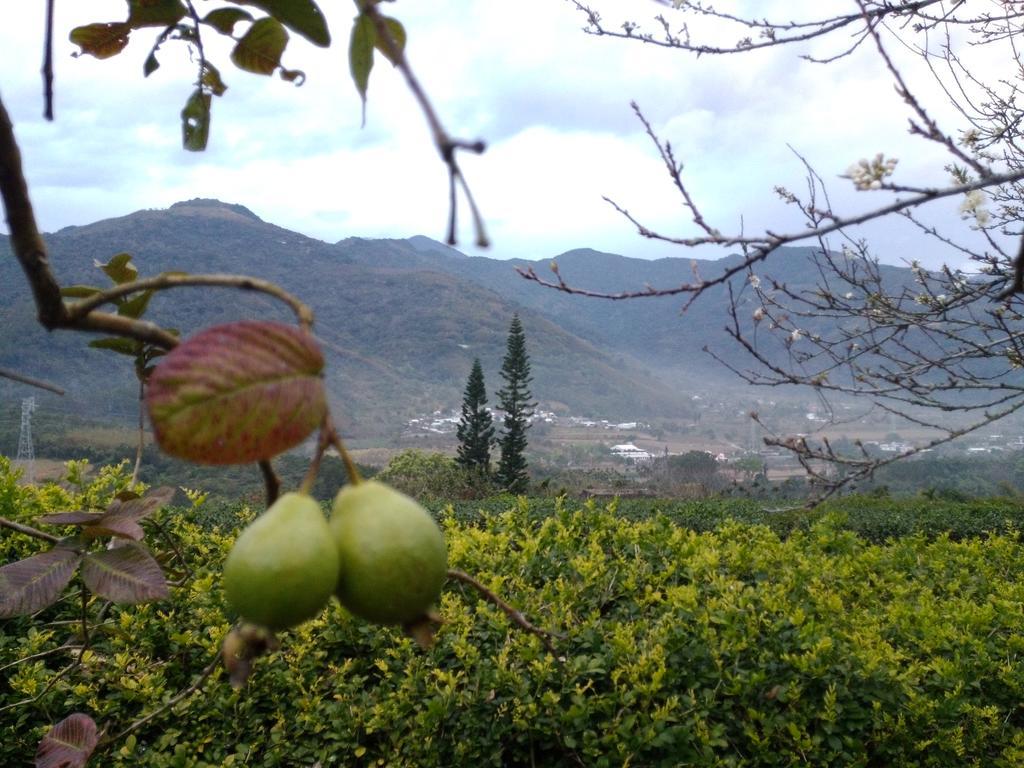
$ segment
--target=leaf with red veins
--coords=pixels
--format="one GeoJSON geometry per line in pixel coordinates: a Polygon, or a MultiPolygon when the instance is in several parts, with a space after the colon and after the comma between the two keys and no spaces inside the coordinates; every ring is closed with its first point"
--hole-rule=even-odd
{"type": "Polygon", "coordinates": [[[293,326],[270,322],[242,321],[208,328],[176,347],[157,366],[147,386],[146,402],[157,442],[166,453],[201,464],[240,464],[268,459],[304,441],[322,422],[327,411],[322,375],[324,364],[322,353],[309,332],[293,326]]]}

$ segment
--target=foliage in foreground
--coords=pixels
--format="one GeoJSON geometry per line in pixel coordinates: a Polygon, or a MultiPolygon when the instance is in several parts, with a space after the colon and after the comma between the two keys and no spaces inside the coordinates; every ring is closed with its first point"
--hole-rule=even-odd
{"type": "MultiPolygon", "coordinates": [[[[565,634],[556,660],[535,637],[516,630],[492,605],[452,587],[440,607],[447,621],[432,652],[420,652],[401,633],[369,626],[333,605],[321,618],[283,635],[283,649],[258,661],[249,688],[234,693],[218,671],[192,696],[97,754],[104,766],[337,765],[528,765],[532,764],[753,766],[807,764],[940,766],[957,765],[1012,766],[1024,761],[1024,608],[1024,549],[1016,533],[963,540],[915,535],[883,544],[870,544],[828,517],[783,539],[764,526],[727,522],[714,531],[687,531],[663,515],[629,521],[612,506],[560,506],[542,518],[523,501],[469,524],[444,515],[452,565],[472,572],[530,616],[565,634]]],[[[6,621],[0,633],[0,667],[36,654],[51,653],[4,669],[0,691],[0,765],[26,764],[49,725],[64,711],[84,710],[113,736],[190,684],[213,657],[229,624],[219,585],[220,565],[243,518],[231,528],[198,524],[200,510],[166,510],[154,521],[176,536],[191,572],[163,603],[107,608],[105,622],[79,667],[57,678],[74,654],[52,650],[75,638],[76,600],[67,600],[35,619],[6,621]]],[[[2,504],[51,511],[69,499],[52,486],[27,491],[4,485],[2,504]]],[[[3,562],[25,555],[25,538],[3,534],[0,551],[3,562]]]]}

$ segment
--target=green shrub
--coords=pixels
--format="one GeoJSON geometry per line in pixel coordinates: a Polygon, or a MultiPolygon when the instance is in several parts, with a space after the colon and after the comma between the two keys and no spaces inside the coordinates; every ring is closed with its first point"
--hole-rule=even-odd
{"type": "MultiPolygon", "coordinates": [[[[452,566],[471,572],[541,625],[564,633],[555,658],[536,637],[511,626],[504,614],[461,585],[447,588],[440,608],[445,620],[434,649],[423,653],[396,630],[371,627],[333,605],[320,618],[282,636],[282,649],[259,660],[248,688],[235,693],[218,671],[199,692],[96,755],[94,765],[159,767],[361,765],[427,766],[482,765],[790,766],[795,765],[926,766],[1019,766],[1024,752],[1024,547],[1015,532],[960,540],[922,533],[875,544],[847,529],[852,511],[790,528],[785,539],[766,526],[726,521],[713,530],[688,530],[667,513],[634,520],[617,506],[559,504],[540,513],[523,499],[467,522],[443,512],[452,566]]],[[[64,651],[11,666],[0,679],[0,765],[26,765],[47,726],[72,711],[85,711],[113,735],[190,684],[213,656],[229,624],[219,586],[219,570],[234,533],[218,525],[200,525],[200,510],[165,510],[159,519],[187,555],[191,574],[168,602],[134,607],[111,607],[80,667],[58,676],[71,657],[64,651]]],[[[76,600],[69,598],[35,619],[0,624],[0,667],[59,646],[77,633],[76,600]]],[[[5,563],[22,551],[24,538],[2,533],[0,557],[5,563]]]]}

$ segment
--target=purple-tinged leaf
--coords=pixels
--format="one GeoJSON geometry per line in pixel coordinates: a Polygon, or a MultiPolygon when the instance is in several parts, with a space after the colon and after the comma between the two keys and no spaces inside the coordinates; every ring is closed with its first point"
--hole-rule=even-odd
{"type": "Polygon", "coordinates": [[[135,520],[140,520],[152,514],[170,503],[176,492],[176,488],[164,486],[149,490],[143,498],[124,499],[118,508],[111,508],[107,512],[135,520]]]}
{"type": "Polygon", "coordinates": [[[71,511],[44,515],[37,518],[35,522],[53,525],[87,525],[92,524],[100,520],[105,514],[83,511],[71,511]]]}
{"type": "Polygon", "coordinates": [[[31,614],[54,603],[72,577],[81,557],[80,553],[60,546],[53,549],[7,565],[0,568],[0,619],[31,614]]]}
{"type": "Polygon", "coordinates": [[[137,522],[129,517],[115,513],[103,515],[101,519],[90,525],[83,526],[82,532],[88,540],[108,536],[130,539],[139,542],[145,535],[143,530],[137,522]]]}
{"type": "Polygon", "coordinates": [[[267,459],[300,443],[320,425],[327,410],[322,376],[323,356],[309,332],[281,323],[245,321],[211,327],[182,343],[161,360],[148,382],[146,400],[157,443],[166,453],[202,464],[238,464],[267,459]]]}
{"type": "Polygon", "coordinates": [[[74,713],[52,727],[39,744],[35,759],[35,768],[83,768],[94,750],[98,742],[97,726],[91,717],[82,713],[74,713]]]}
{"type": "Polygon", "coordinates": [[[164,575],[158,563],[143,546],[133,542],[116,548],[86,555],[82,563],[82,578],[88,588],[94,593],[117,603],[136,603],[165,598],[169,595],[164,575]]]}

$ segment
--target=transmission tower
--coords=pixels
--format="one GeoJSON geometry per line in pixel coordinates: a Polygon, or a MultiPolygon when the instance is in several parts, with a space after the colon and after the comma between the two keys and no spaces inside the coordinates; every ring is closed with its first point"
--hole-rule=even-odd
{"type": "Polygon", "coordinates": [[[29,484],[35,484],[35,469],[34,450],[31,432],[31,415],[36,408],[35,397],[22,398],[22,406],[21,423],[18,450],[15,465],[23,467],[23,480],[29,484]]]}

